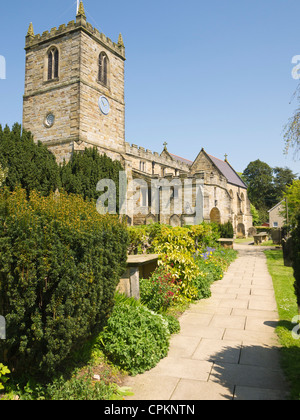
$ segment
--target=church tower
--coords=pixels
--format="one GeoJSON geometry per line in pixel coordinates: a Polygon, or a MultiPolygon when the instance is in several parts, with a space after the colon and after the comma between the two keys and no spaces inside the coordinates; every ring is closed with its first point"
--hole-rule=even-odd
{"type": "Polygon", "coordinates": [[[68,161],[74,151],[81,150],[85,147],[97,146],[100,151],[107,153],[112,157],[117,158],[119,154],[125,152],[125,123],[124,76],[125,50],[121,33],[116,44],[87,22],[83,4],[81,1],[75,20],[45,32],[41,35],[35,35],[32,23],[30,24],[26,38],[26,47],[25,90],[23,100],[23,128],[33,133],[35,141],[41,141],[56,155],[58,162],[68,161]]]}

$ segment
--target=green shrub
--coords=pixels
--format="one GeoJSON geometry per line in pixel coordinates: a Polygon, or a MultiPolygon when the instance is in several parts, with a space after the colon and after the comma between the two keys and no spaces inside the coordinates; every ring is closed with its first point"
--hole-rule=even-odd
{"type": "Polygon", "coordinates": [[[171,226],[155,223],[148,225],[129,227],[130,244],[129,249],[129,254],[134,254],[151,253],[156,252],[157,244],[163,242],[166,238],[175,245],[177,244],[182,250],[187,244],[190,250],[193,252],[204,247],[216,245],[216,241],[220,238],[219,229],[217,224],[203,222],[199,225],[179,227],[172,228],[171,226]]]}
{"type": "Polygon", "coordinates": [[[178,319],[171,315],[167,314],[163,314],[163,318],[167,321],[168,325],[168,328],[171,335],[179,333],[181,328],[178,319]]]}
{"type": "Polygon", "coordinates": [[[56,400],[74,400],[78,401],[83,400],[111,400],[117,395],[118,387],[113,384],[107,384],[103,381],[95,381],[91,378],[93,373],[89,372],[80,376],[76,375],[67,381],[62,377],[56,380],[50,385],[47,388],[47,399],[56,400]]]}
{"type": "Polygon", "coordinates": [[[292,235],[293,243],[293,265],[295,281],[295,290],[299,308],[300,306],[300,214],[298,217],[298,222],[297,226],[293,231],[292,235]]]}
{"type": "Polygon", "coordinates": [[[10,373],[11,373],[9,369],[1,363],[0,364],[0,391],[4,389],[5,388],[4,385],[5,383],[8,379],[9,378],[5,376],[10,373]]]}
{"type": "Polygon", "coordinates": [[[198,297],[198,292],[194,284],[194,280],[199,277],[200,272],[194,260],[193,256],[196,252],[195,243],[195,237],[191,234],[192,230],[185,228],[163,226],[161,230],[160,235],[155,238],[153,242],[153,250],[160,255],[159,265],[165,266],[175,278],[175,284],[179,287],[179,292],[176,297],[176,301],[185,300],[196,300],[198,297]]]}
{"type": "Polygon", "coordinates": [[[233,226],[231,222],[226,222],[228,223],[221,224],[219,225],[219,229],[220,237],[223,238],[233,238],[234,236],[234,231],[233,226]]]}
{"type": "Polygon", "coordinates": [[[60,172],[62,188],[68,193],[71,193],[80,195],[86,199],[98,199],[101,193],[96,190],[97,183],[103,179],[110,179],[114,181],[116,186],[116,195],[117,211],[118,213],[119,201],[119,172],[124,170],[120,162],[118,161],[114,161],[106,155],[100,155],[97,148],[87,148],[81,153],[74,153],[68,163],[64,163],[60,168],[60,172]]]}
{"type": "Polygon", "coordinates": [[[0,340],[0,357],[7,358],[9,367],[18,370],[41,371],[46,374],[52,374],[75,347],[90,336],[92,332],[99,331],[113,310],[115,289],[126,265],[127,233],[126,227],[115,217],[98,215],[94,204],[84,201],[81,197],[62,194],[58,196],[41,197],[36,193],[32,193],[28,202],[24,190],[19,189],[12,193],[6,191],[0,195],[0,312],[6,319],[6,340],[0,340]]]}
{"type": "Polygon", "coordinates": [[[116,303],[112,314],[108,321],[107,325],[101,333],[98,338],[95,345],[103,347],[103,351],[113,363],[133,375],[141,373],[154,367],[159,361],[168,354],[170,334],[167,321],[161,316],[151,311],[143,305],[136,303],[127,303],[125,298],[123,302],[116,303]]]}
{"type": "Polygon", "coordinates": [[[228,249],[224,249],[212,248],[208,247],[202,254],[200,254],[196,260],[197,265],[199,268],[201,273],[198,279],[200,286],[200,296],[202,293],[202,298],[206,298],[210,296],[210,285],[214,282],[219,280],[223,278],[225,272],[228,268],[230,264],[237,256],[237,251],[228,249]]]}
{"type": "Polygon", "coordinates": [[[140,292],[141,302],[147,306],[151,310],[158,312],[163,312],[167,310],[174,300],[178,291],[178,286],[175,285],[175,278],[172,276],[167,267],[159,266],[152,275],[149,279],[140,279],[140,292]]]}
{"type": "Polygon", "coordinates": [[[184,226],[188,235],[193,239],[195,246],[196,251],[201,250],[207,247],[213,247],[217,245],[217,241],[220,237],[219,229],[219,225],[215,223],[208,223],[204,222],[200,224],[192,226],[184,226]]]}
{"type": "Polygon", "coordinates": [[[53,154],[49,151],[45,145],[40,142],[35,143],[30,132],[22,129],[20,124],[14,124],[11,131],[7,125],[3,130],[0,124],[0,162],[3,168],[8,168],[7,176],[4,183],[10,190],[14,190],[18,185],[27,190],[28,196],[31,190],[39,191],[43,195],[48,195],[60,187],[60,182],[59,167],[53,154]]]}

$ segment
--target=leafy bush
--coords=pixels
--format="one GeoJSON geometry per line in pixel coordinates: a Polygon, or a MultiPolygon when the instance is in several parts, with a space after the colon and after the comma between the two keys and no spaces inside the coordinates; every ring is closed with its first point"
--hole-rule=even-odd
{"type": "Polygon", "coordinates": [[[167,355],[169,347],[170,332],[168,327],[168,323],[162,316],[155,313],[137,302],[123,298],[123,301],[119,299],[115,306],[112,314],[108,321],[107,325],[101,333],[98,338],[95,345],[103,347],[103,351],[112,362],[133,375],[141,373],[154,367],[159,361],[167,355]]]}
{"type": "Polygon", "coordinates": [[[143,254],[147,253],[148,249],[151,247],[148,228],[149,225],[142,225],[140,226],[133,226],[128,228],[129,236],[129,246],[128,251],[129,255],[143,254]]]}
{"type": "Polygon", "coordinates": [[[103,179],[110,179],[114,181],[116,186],[116,202],[118,208],[119,202],[119,172],[124,170],[120,162],[118,161],[114,161],[105,155],[100,155],[97,148],[87,148],[81,153],[77,153],[73,154],[72,158],[69,162],[62,165],[60,169],[61,181],[63,189],[68,193],[78,194],[87,199],[98,199],[101,193],[96,190],[97,183],[103,179]]]}
{"type": "Polygon", "coordinates": [[[43,197],[33,192],[27,202],[25,190],[19,189],[12,193],[6,191],[0,195],[0,244],[1,248],[0,261],[0,312],[6,319],[6,340],[0,340],[0,357],[7,357],[9,367],[19,370],[42,371],[46,374],[52,373],[65,359],[71,351],[94,331],[99,331],[113,310],[115,289],[126,266],[127,232],[126,227],[115,217],[98,215],[94,204],[85,201],[80,197],[63,194],[43,197]]]}
{"type": "Polygon", "coordinates": [[[233,226],[231,222],[226,222],[228,223],[221,224],[219,225],[219,229],[220,237],[223,238],[233,238],[234,236],[234,231],[233,226]]]}
{"type": "Polygon", "coordinates": [[[219,225],[215,223],[206,223],[204,222],[200,224],[192,226],[188,226],[182,227],[188,235],[193,239],[195,246],[195,250],[201,250],[207,247],[212,247],[216,246],[218,238],[220,238],[219,225]]]}
{"type": "Polygon", "coordinates": [[[1,363],[0,364],[0,391],[4,389],[5,388],[4,385],[6,383],[8,379],[7,374],[11,373],[9,369],[1,363]]]}
{"type": "Polygon", "coordinates": [[[47,399],[56,400],[74,400],[78,401],[83,400],[109,400],[114,399],[118,391],[117,385],[111,384],[107,384],[103,381],[93,381],[91,371],[82,376],[74,375],[71,379],[67,381],[62,377],[56,380],[50,385],[47,388],[47,399]]]}
{"type": "Polygon", "coordinates": [[[224,274],[231,262],[235,259],[237,255],[237,251],[227,249],[223,249],[225,250],[213,248],[208,247],[202,254],[200,254],[196,261],[201,273],[200,277],[198,281],[203,282],[202,290],[207,293],[204,297],[210,297],[210,284],[223,278],[224,274]]]}
{"type": "Polygon", "coordinates": [[[30,132],[22,129],[20,124],[15,124],[11,131],[7,125],[3,130],[0,124],[0,162],[3,168],[8,168],[7,176],[4,183],[10,190],[14,190],[18,185],[25,189],[28,195],[33,190],[37,190],[43,195],[48,195],[60,187],[60,182],[59,167],[53,154],[41,142],[35,143],[30,132]]]}
{"type": "Polygon", "coordinates": [[[168,328],[171,335],[174,334],[179,333],[180,331],[180,324],[177,318],[176,318],[172,315],[167,314],[163,314],[163,318],[168,322],[168,328]]]}
{"type": "Polygon", "coordinates": [[[174,228],[163,226],[161,230],[160,236],[156,237],[153,242],[153,246],[154,252],[160,254],[160,259],[159,264],[165,266],[175,278],[175,282],[179,288],[179,292],[177,295],[177,300],[183,299],[190,300],[194,300],[198,298],[198,292],[193,281],[199,277],[200,273],[199,269],[195,263],[193,256],[196,252],[195,245],[195,241],[192,235],[189,234],[190,230],[185,228],[174,228]]]}
{"type": "Polygon", "coordinates": [[[220,238],[220,236],[217,224],[207,223],[201,223],[203,224],[192,226],[176,227],[172,228],[171,226],[163,225],[156,223],[148,225],[129,227],[130,244],[129,249],[129,254],[134,254],[151,253],[155,252],[158,243],[160,243],[167,238],[169,242],[177,243],[181,250],[185,245],[189,245],[189,249],[193,252],[204,247],[216,245],[216,241],[220,238]]]}
{"type": "Polygon", "coordinates": [[[298,217],[298,222],[297,226],[293,231],[292,235],[293,243],[293,265],[295,281],[295,289],[299,308],[300,306],[300,214],[298,217]]]}
{"type": "Polygon", "coordinates": [[[141,302],[147,306],[151,310],[158,312],[164,312],[171,305],[175,298],[178,291],[178,286],[175,285],[175,279],[166,267],[160,265],[155,271],[149,279],[140,279],[140,292],[141,302]]]}

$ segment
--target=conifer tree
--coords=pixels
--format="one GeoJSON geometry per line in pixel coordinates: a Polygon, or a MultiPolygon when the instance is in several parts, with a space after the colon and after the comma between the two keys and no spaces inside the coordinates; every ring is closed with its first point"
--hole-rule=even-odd
{"type": "Polygon", "coordinates": [[[82,195],[84,199],[90,199],[98,200],[100,193],[95,190],[98,182],[103,179],[110,179],[114,181],[117,189],[117,204],[119,200],[119,172],[124,170],[120,162],[118,161],[113,161],[106,155],[100,155],[96,147],[92,149],[86,148],[83,153],[75,153],[72,158],[68,163],[64,163],[61,168],[61,176],[62,188],[68,193],[73,193],[82,195]]]}
{"type": "Polygon", "coordinates": [[[60,187],[59,167],[53,154],[41,142],[35,143],[30,132],[21,129],[21,125],[16,123],[11,130],[7,125],[3,130],[0,125],[0,165],[7,171],[7,175],[4,184],[13,191],[18,185],[25,189],[28,195],[33,190],[39,191],[42,195],[46,196],[60,187]]]}

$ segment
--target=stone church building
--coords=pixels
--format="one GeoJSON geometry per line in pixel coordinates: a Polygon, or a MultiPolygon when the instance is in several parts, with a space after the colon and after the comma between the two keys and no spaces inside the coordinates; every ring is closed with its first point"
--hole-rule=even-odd
{"type": "MultiPolygon", "coordinates": [[[[86,147],[97,147],[100,153],[105,153],[114,160],[118,160],[122,163],[128,181],[136,179],[143,180],[150,189],[144,194],[142,190],[138,199],[140,211],[128,216],[129,224],[140,224],[158,221],[172,225],[193,224],[203,220],[224,223],[231,220],[237,235],[244,236],[252,225],[252,219],[246,186],[227,160],[222,160],[210,155],[203,148],[193,162],[170,153],[165,142],[163,151],[159,154],[125,141],[124,65],[125,61],[125,49],[121,33],[116,44],[87,22],[83,4],[81,1],[75,20],[40,34],[35,34],[31,23],[26,38],[25,90],[23,100],[23,128],[33,133],[35,141],[41,141],[53,152],[59,162],[68,161],[74,153],[82,152],[86,147]],[[201,185],[202,197],[200,201],[196,201],[196,193],[192,193],[192,201],[188,207],[182,206],[181,212],[171,204],[176,198],[176,187],[170,188],[169,206],[170,210],[168,214],[154,213],[151,206],[151,187],[153,180],[167,180],[173,185],[172,181],[180,181],[189,180],[190,185],[201,185]],[[200,219],[195,217],[197,207],[201,206],[200,219]]],[[[163,206],[165,200],[161,199],[159,206],[163,206]]]]}

